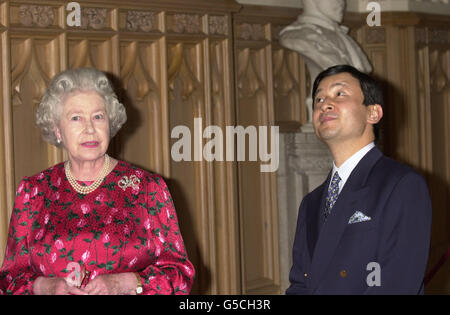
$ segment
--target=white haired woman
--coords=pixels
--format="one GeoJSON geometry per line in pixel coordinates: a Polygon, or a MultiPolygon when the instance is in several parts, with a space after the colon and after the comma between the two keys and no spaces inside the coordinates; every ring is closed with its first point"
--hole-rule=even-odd
{"type": "Polygon", "coordinates": [[[24,178],[19,185],[10,224],[6,251],[0,275],[0,293],[10,294],[189,294],[193,282],[194,270],[185,250],[172,200],[166,184],[160,176],[135,167],[129,163],[111,158],[106,154],[110,140],[126,121],[125,107],[118,101],[105,74],[95,69],[83,68],[59,73],[51,82],[36,113],[36,122],[47,141],[66,150],[68,158],[66,162],[58,164],[34,176],[24,178]]]}

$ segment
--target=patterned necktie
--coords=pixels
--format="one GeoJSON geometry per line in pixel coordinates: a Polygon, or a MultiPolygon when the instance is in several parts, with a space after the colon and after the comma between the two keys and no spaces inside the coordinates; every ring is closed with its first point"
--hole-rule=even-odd
{"type": "Polygon", "coordinates": [[[342,180],[339,176],[338,172],[335,172],[331,181],[331,183],[328,189],[328,194],[326,200],[325,210],[324,215],[326,220],[330,213],[332,208],[334,205],[338,197],[339,193],[339,182],[342,180]]]}

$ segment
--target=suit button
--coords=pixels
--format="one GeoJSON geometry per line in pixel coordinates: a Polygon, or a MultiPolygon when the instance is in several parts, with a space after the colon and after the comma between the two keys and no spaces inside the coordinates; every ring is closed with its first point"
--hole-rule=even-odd
{"type": "Polygon", "coordinates": [[[308,274],[306,273],[304,273],[304,277],[307,278],[308,276],[308,274]]]}
{"type": "Polygon", "coordinates": [[[347,271],[346,270],[342,270],[340,271],[340,275],[342,278],[346,278],[347,276],[347,271]]]}

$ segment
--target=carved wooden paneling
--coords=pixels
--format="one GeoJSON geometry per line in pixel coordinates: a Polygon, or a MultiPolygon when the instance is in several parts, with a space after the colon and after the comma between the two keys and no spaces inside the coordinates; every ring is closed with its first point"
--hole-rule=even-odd
{"type": "MultiPolygon", "coordinates": [[[[250,136],[248,136],[245,146],[246,150],[246,156],[245,161],[238,162],[239,197],[241,248],[242,294],[270,293],[275,294],[279,292],[278,233],[278,221],[276,200],[271,192],[277,191],[272,173],[261,173],[259,161],[250,161],[250,136]]],[[[235,20],[235,37],[237,41],[235,53],[236,65],[236,85],[237,100],[236,115],[237,119],[236,124],[245,128],[274,125],[273,100],[272,63],[272,48],[270,44],[270,25],[255,18],[248,19],[244,15],[235,20]]]]}
{"type": "Polygon", "coordinates": [[[276,124],[280,126],[280,132],[289,132],[298,131],[302,124],[306,123],[306,105],[304,95],[307,95],[306,91],[310,88],[307,83],[307,69],[302,57],[296,52],[281,48],[273,48],[273,70],[274,92],[274,98],[275,118],[276,124]]]}
{"type": "Polygon", "coordinates": [[[125,11],[121,11],[119,19],[119,29],[127,31],[136,32],[146,32],[144,33],[156,32],[160,30],[160,26],[158,22],[160,13],[153,11],[129,10],[125,11]]]}
{"type": "MultiPolygon", "coordinates": [[[[260,163],[250,161],[248,156],[246,161],[238,163],[239,185],[239,203],[241,223],[241,243],[243,290],[244,294],[269,293],[279,293],[278,239],[278,227],[276,198],[273,194],[276,189],[273,173],[260,173],[260,163]]],[[[237,124],[246,128],[250,126],[268,126],[273,125],[274,118],[272,93],[271,68],[271,53],[270,46],[256,48],[239,48],[237,52],[238,66],[237,76],[238,84],[238,91],[237,124]]],[[[246,153],[250,147],[246,145],[246,153]]]]}
{"type": "MultiPolygon", "coordinates": [[[[29,176],[36,173],[36,169],[45,168],[48,162],[47,144],[41,139],[39,130],[34,126],[35,114],[37,107],[44,92],[51,76],[51,68],[49,64],[41,61],[46,60],[46,56],[51,55],[50,51],[54,51],[55,40],[28,38],[16,38],[11,40],[11,49],[15,51],[22,51],[22,54],[12,54],[11,59],[12,73],[11,77],[13,94],[12,97],[12,104],[13,108],[12,113],[14,146],[14,170],[15,168],[14,181],[16,187],[24,176],[29,176]],[[34,152],[33,159],[29,159],[28,154],[29,151],[34,152]]],[[[50,60],[57,61],[56,57],[50,60]]]]}
{"type": "Polygon", "coordinates": [[[127,108],[128,122],[113,140],[109,150],[112,155],[163,175],[167,181],[173,196],[188,253],[197,271],[193,293],[206,293],[237,294],[241,292],[240,277],[240,259],[236,167],[234,161],[174,161],[171,156],[171,145],[175,141],[170,138],[172,127],[187,125],[194,136],[194,118],[202,118],[203,126],[216,125],[224,129],[235,124],[231,13],[238,11],[239,5],[232,1],[219,1],[213,5],[208,1],[198,0],[187,3],[178,0],[149,2],[138,0],[126,3],[119,1],[81,1],[81,26],[66,26],[66,1],[52,1],[41,4],[19,1],[3,1],[0,5],[1,58],[0,63],[3,73],[1,78],[2,114],[0,135],[0,263],[3,257],[10,214],[18,181],[24,176],[33,174],[67,158],[62,151],[41,141],[40,133],[34,125],[34,112],[51,78],[60,71],[68,68],[95,67],[108,73],[121,100],[127,108]]]}
{"type": "MultiPolygon", "coordinates": [[[[284,131],[297,131],[305,120],[306,110],[303,100],[306,94],[306,73],[304,64],[299,54],[281,47],[278,42],[278,34],[281,29],[292,22],[300,12],[296,10],[250,6],[245,6],[235,17],[234,26],[236,46],[235,52],[236,68],[236,124],[244,127],[277,126],[284,131]]],[[[247,152],[246,161],[238,162],[240,228],[241,234],[242,294],[280,294],[280,258],[278,228],[278,215],[276,173],[265,173],[260,171],[261,162],[251,162],[247,152]]],[[[245,152],[249,151],[248,141],[245,152]]],[[[277,144],[269,143],[272,148],[277,144]]]]}
{"type": "Polygon", "coordinates": [[[167,166],[163,158],[167,156],[167,123],[164,118],[167,108],[161,100],[161,78],[162,66],[152,61],[159,60],[162,52],[159,41],[123,40],[120,44],[121,65],[120,78],[123,99],[126,104],[128,121],[119,137],[121,146],[119,150],[120,155],[123,159],[145,168],[150,169],[163,175],[167,175],[167,166]]]}
{"type": "MultiPolygon", "coordinates": [[[[215,230],[216,244],[216,281],[221,284],[217,289],[216,294],[242,293],[240,275],[241,277],[239,233],[238,188],[236,174],[236,164],[232,161],[227,161],[213,161],[214,195],[214,218],[213,225],[215,230]]],[[[219,35],[209,42],[210,63],[210,80],[206,80],[210,83],[209,110],[207,114],[211,125],[220,127],[222,131],[226,130],[226,126],[236,126],[235,115],[235,107],[229,105],[234,103],[234,84],[232,66],[232,43],[229,39],[221,37],[220,35],[229,35],[231,18],[215,17],[220,26],[212,25],[210,18],[209,31],[212,35],[219,35]]],[[[226,152],[224,146],[221,152],[226,152]]]]}
{"type": "Polygon", "coordinates": [[[191,161],[171,161],[171,176],[169,184],[182,225],[181,227],[187,247],[191,249],[189,253],[190,258],[196,267],[197,272],[203,276],[195,282],[196,289],[200,292],[206,292],[210,291],[211,276],[214,272],[213,257],[214,247],[214,239],[210,229],[213,212],[209,212],[210,192],[206,189],[208,182],[208,167],[201,158],[203,140],[195,132],[196,127],[202,134],[203,126],[194,125],[194,118],[201,118],[205,125],[205,109],[204,66],[205,60],[203,42],[179,42],[168,44],[168,55],[169,71],[168,75],[169,91],[169,125],[171,130],[178,126],[187,126],[191,133],[191,161]]]}
{"type": "Polygon", "coordinates": [[[10,26],[28,27],[45,28],[49,28],[58,27],[59,16],[58,7],[51,5],[40,5],[30,4],[10,3],[10,26]]]}
{"type": "MultiPolygon", "coordinates": [[[[12,199],[11,188],[13,185],[13,177],[12,144],[11,100],[10,67],[9,58],[0,58],[0,68],[3,74],[8,74],[0,76],[0,110],[2,114],[0,118],[0,254],[0,262],[3,262],[3,256],[5,251],[10,214],[12,210],[12,199]]],[[[3,56],[9,57],[9,53],[7,49],[9,39],[8,32],[1,26],[0,49],[3,56]]]]}
{"type": "Polygon", "coordinates": [[[112,53],[114,46],[110,37],[103,38],[91,38],[87,39],[83,36],[71,36],[67,38],[68,66],[70,68],[93,67],[106,72],[111,72],[113,69],[113,64],[114,62],[112,53]]]}

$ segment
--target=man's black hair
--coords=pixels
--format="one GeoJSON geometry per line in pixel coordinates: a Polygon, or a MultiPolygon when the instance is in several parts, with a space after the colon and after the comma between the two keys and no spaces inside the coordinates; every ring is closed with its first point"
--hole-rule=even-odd
{"type": "MultiPolygon", "coordinates": [[[[380,85],[375,79],[368,75],[358,70],[352,66],[348,65],[337,65],[329,68],[321,72],[316,78],[313,85],[312,95],[313,103],[316,96],[317,90],[320,83],[324,78],[341,73],[348,73],[358,80],[364,97],[363,104],[366,106],[378,104],[384,109],[384,104],[383,93],[382,89],[380,85]]],[[[374,127],[374,131],[375,139],[378,140],[379,132],[379,127],[377,123],[374,127]]]]}

